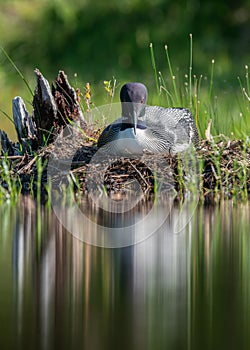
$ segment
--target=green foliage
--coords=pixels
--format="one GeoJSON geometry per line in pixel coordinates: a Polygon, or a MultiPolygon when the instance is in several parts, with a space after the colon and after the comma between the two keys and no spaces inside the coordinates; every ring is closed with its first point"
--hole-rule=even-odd
{"type": "Polygon", "coordinates": [[[164,62],[164,57],[159,57],[160,50],[166,44],[172,48],[175,59],[174,68],[183,68],[186,64],[186,59],[189,49],[187,42],[187,37],[190,32],[194,34],[195,46],[194,67],[200,72],[206,73],[207,61],[216,57],[221,74],[230,75],[236,64],[240,66],[248,63],[250,58],[248,46],[249,28],[249,12],[246,0],[236,3],[213,0],[202,5],[197,0],[175,2],[168,0],[150,0],[116,1],[112,0],[108,2],[87,0],[83,1],[52,0],[34,1],[19,1],[8,0],[0,2],[0,27],[1,31],[0,40],[13,59],[19,63],[21,70],[25,72],[33,66],[38,66],[46,76],[53,76],[60,67],[73,74],[76,70],[84,79],[94,81],[115,75],[127,80],[140,78],[147,79],[150,70],[150,58],[147,53],[149,42],[154,43],[156,56],[160,59],[160,67],[164,62]]]}
{"type": "MultiPolygon", "coordinates": [[[[84,95],[85,84],[89,81],[94,88],[90,100],[84,101],[95,106],[119,101],[118,89],[123,81],[143,81],[149,89],[149,104],[160,104],[164,106],[181,106],[190,108],[194,115],[202,137],[210,119],[213,120],[211,132],[214,136],[222,133],[231,137],[243,137],[250,134],[249,101],[250,93],[248,68],[250,57],[248,38],[250,34],[249,15],[249,8],[247,0],[236,3],[213,0],[202,5],[197,0],[173,2],[169,0],[133,0],[109,1],[71,0],[40,0],[28,1],[0,0],[0,42],[18,69],[8,59],[2,52],[0,56],[0,110],[11,116],[11,99],[17,95],[21,95],[29,106],[31,102],[30,91],[21,88],[24,82],[32,91],[33,81],[33,68],[38,67],[49,81],[53,80],[59,69],[64,69],[72,83],[76,72],[79,79],[77,86],[84,95]],[[104,96],[103,81],[109,82],[112,76],[113,91],[106,83],[104,96]],[[189,32],[194,35],[188,40],[189,32]],[[149,49],[150,41],[153,46],[149,49]]],[[[1,129],[14,128],[1,112],[1,129]]]]}

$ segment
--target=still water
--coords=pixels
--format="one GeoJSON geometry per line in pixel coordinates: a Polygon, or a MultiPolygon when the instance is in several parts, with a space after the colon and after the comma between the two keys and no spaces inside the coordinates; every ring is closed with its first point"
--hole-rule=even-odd
{"type": "MultiPolygon", "coordinates": [[[[52,210],[37,207],[31,200],[27,199],[15,207],[7,203],[0,208],[0,349],[89,349],[93,350],[122,349],[250,349],[250,204],[223,202],[215,206],[194,206],[190,203],[180,210],[179,205],[162,205],[153,209],[159,227],[142,239],[146,223],[137,229],[142,235],[133,245],[110,248],[106,243],[101,246],[86,243],[83,236],[73,235],[64,226],[52,210]],[[164,223],[161,216],[163,212],[167,214],[164,223]]],[[[78,224],[87,235],[96,235],[96,223],[107,228],[112,228],[112,219],[100,211],[90,210],[87,200],[83,205],[89,219],[87,226],[84,220],[78,224]]],[[[114,222],[113,228],[134,227],[126,216],[120,214],[121,222],[114,222]]],[[[148,214],[139,208],[132,219],[132,223],[139,217],[148,214]]],[[[75,215],[65,210],[63,217],[75,215]]],[[[77,224],[77,216],[72,220],[77,224]]]]}

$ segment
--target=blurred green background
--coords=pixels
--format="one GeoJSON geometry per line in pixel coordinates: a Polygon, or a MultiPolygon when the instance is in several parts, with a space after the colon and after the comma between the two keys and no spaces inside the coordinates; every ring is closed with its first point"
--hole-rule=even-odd
{"type": "MultiPolygon", "coordinates": [[[[202,1],[196,0],[180,1],[160,0],[121,0],[117,1],[89,0],[25,0],[16,1],[0,0],[0,43],[5,49],[27,79],[33,89],[35,85],[33,71],[35,67],[39,68],[46,78],[51,81],[55,78],[59,69],[65,70],[71,83],[75,82],[82,90],[87,81],[93,85],[95,103],[103,103],[103,81],[115,77],[119,83],[126,81],[142,81],[146,83],[152,97],[155,87],[155,81],[150,58],[149,43],[153,42],[157,67],[167,77],[168,69],[164,47],[166,43],[169,48],[174,72],[183,76],[189,72],[189,34],[193,33],[193,73],[197,75],[209,76],[211,71],[211,60],[215,58],[214,84],[216,88],[233,92],[240,85],[236,77],[245,75],[245,66],[250,64],[250,0],[227,1],[219,0],[202,1]],[[77,79],[73,74],[77,72],[77,79]]],[[[17,73],[2,52],[0,58],[0,108],[10,114],[11,100],[17,94],[31,101],[31,97],[17,73]]]]}

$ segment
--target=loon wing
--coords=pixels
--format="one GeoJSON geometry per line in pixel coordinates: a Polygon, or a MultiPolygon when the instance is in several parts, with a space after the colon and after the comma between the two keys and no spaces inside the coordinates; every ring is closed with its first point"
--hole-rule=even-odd
{"type": "Polygon", "coordinates": [[[191,113],[188,109],[184,108],[165,108],[157,106],[147,106],[145,115],[146,125],[150,128],[158,128],[163,130],[167,133],[171,130],[176,136],[175,143],[192,143],[197,144],[198,140],[198,133],[193,117],[191,113]]]}

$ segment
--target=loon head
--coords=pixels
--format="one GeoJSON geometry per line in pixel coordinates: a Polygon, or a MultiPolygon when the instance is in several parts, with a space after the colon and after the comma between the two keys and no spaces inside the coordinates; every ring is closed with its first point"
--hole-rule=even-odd
{"type": "Polygon", "coordinates": [[[145,114],[145,109],[148,95],[146,87],[141,83],[136,82],[132,82],[126,84],[122,86],[120,93],[120,98],[122,106],[122,120],[125,127],[132,126],[136,135],[136,128],[138,127],[142,128],[146,128],[145,122],[143,118],[145,114]]]}

